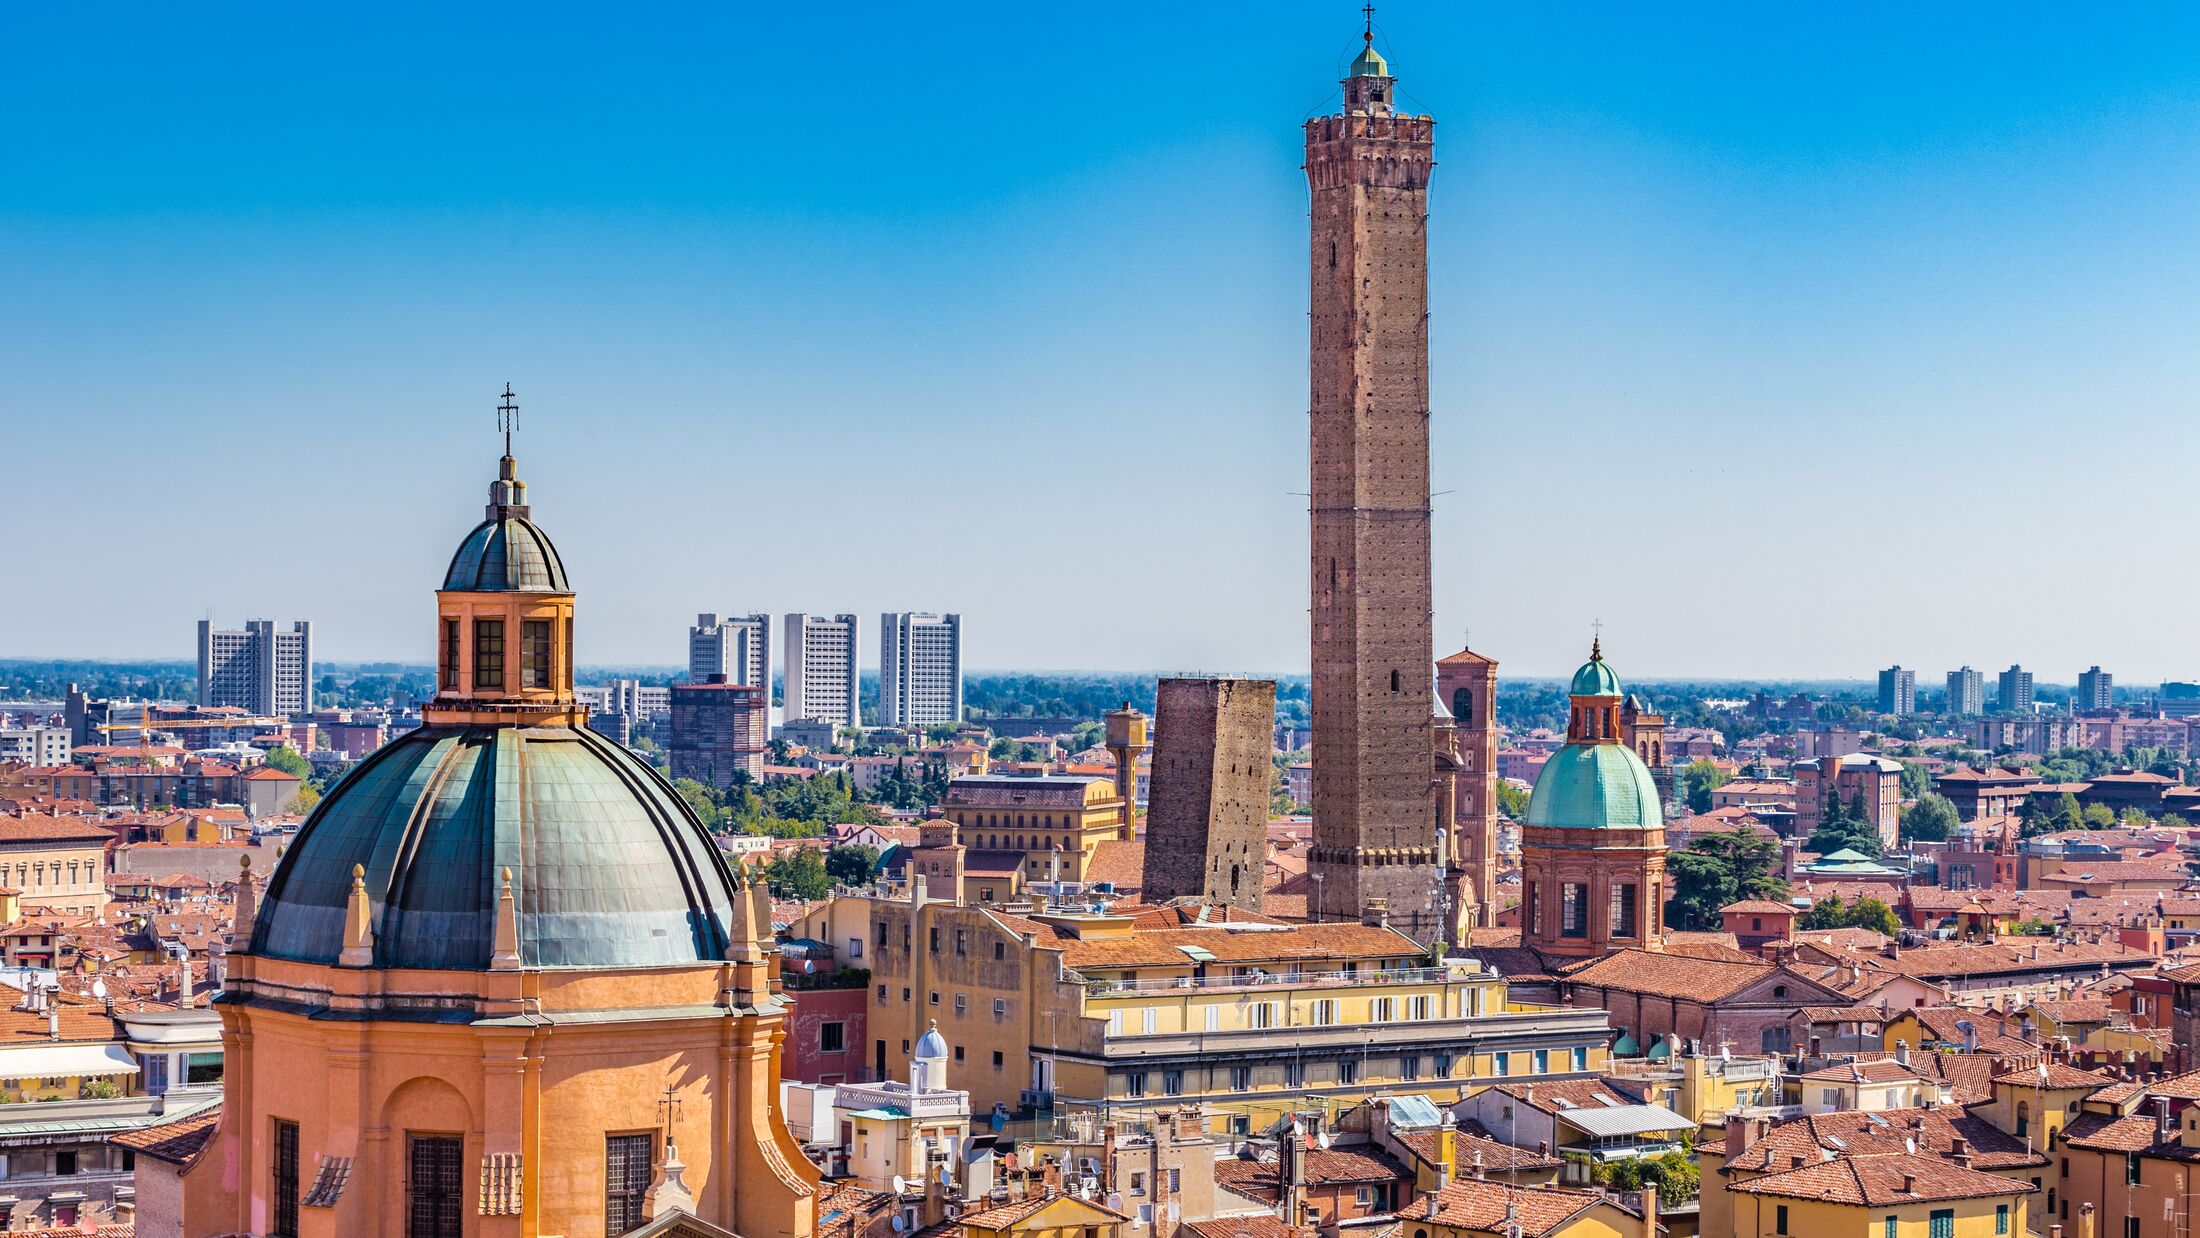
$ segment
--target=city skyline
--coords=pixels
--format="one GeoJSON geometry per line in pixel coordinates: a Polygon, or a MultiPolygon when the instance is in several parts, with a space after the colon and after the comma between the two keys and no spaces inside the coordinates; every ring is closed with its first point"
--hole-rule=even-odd
{"type": "MultiPolygon", "coordinates": [[[[209,495],[279,503],[315,551],[234,543],[139,563],[128,603],[99,587],[94,555],[40,557],[26,587],[69,603],[0,613],[0,655],[177,658],[197,617],[310,616],[323,661],[403,660],[416,647],[404,591],[445,553],[436,513],[476,494],[497,389],[511,380],[522,408],[517,449],[600,612],[580,634],[582,663],[677,665],[686,618],[715,605],[880,613],[915,605],[983,617],[986,667],[1304,670],[1304,206],[1295,124],[1356,48],[1350,14],[1303,4],[1251,29],[1220,12],[1171,12],[1060,38],[1051,16],[987,11],[960,25],[879,9],[852,39],[776,29],[767,44],[727,17],[534,30],[460,15],[428,31],[186,20],[154,11],[116,40],[52,14],[10,13],[0,51],[0,132],[50,173],[0,190],[0,402],[23,469],[12,488],[42,544],[133,545],[159,505],[209,495]],[[1016,156],[936,161],[922,139],[971,87],[957,56],[993,56],[979,142],[1016,156]],[[1138,550],[1125,584],[1135,618],[1077,601],[1099,529],[1138,550]],[[928,536],[1001,537],[992,555],[897,554],[909,479],[955,482],[913,508],[928,536]],[[798,97],[829,82],[830,158],[793,127],[755,125],[752,99],[798,97]],[[731,494],[786,531],[727,544],[684,542],[731,494]],[[96,503],[73,472],[87,426],[104,430],[96,503]],[[421,71],[422,93],[392,102],[366,86],[393,68],[421,71]],[[77,110],[33,106],[95,76],[112,87],[77,110]],[[461,72],[493,27],[504,75],[461,72]],[[246,444],[265,469],[224,471],[246,444]]],[[[2055,493],[2078,425],[2100,458],[2173,458],[2199,444],[2188,410],[2200,251],[2175,207],[2200,180],[2200,123],[2178,57],[2197,20],[2181,10],[2122,10],[2073,29],[2045,7],[2000,11],[1992,24],[1877,6],[1832,18],[1750,12],[1518,14],[1393,5],[1377,21],[1409,105],[1440,116],[1432,227],[1436,631],[1544,678],[1576,664],[1596,618],[1630,678],[1856,678],[1876,667],[2035,666],[2056,683],[2097,661],[2130,685],[2192,676],[2174,620],[2190,599],[2144,538],[2098,539],[2029,492],[2055,493]],[[2156,603],[2101,629],[2078,586],[2012,606],[1956,583],[1982,560],[2162,579],[2156,603]],[[1800,604],[1793,582],[1829,523],[1932,572],[1907,589],[1800,604]],[[1602,510],[1555,503],[1553,488],[1583,444],[1627,462],[1602,510]]],[[[2134,527],[2177,527],[2174,486],[2119,489],[2134,527]]]]}

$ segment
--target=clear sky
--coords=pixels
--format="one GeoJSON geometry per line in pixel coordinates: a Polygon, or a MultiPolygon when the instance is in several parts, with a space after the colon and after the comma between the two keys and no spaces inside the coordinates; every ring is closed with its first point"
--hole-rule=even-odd
{"type": "MultiPolygon", "coordinates": [[[[974,666],[1300,671],[1305,666],[1305,206],[1299,122],[1330,107],[1359,30],[1356,4],[9,6],[0,9],[0,484],[8,513],[0,656],[189,656],[195,619],[313,618],[324,659],[428,658],[429,594],[493,475],[495,392],[519,391],[523,477],[581,592],[582,661],[679,663],[695,611],[960,609],[974,666]]],[[[1633,675],[1865,676],[1878,666],[2025,665],[2058,682],[2097,660],[2128,683],[2196,673],[2193,470],[2200,432],[2200,6],[1489,4],[1383,4],[1377,25],[1407,102],[1440,118],[1432,227],[1438,653],[1466,631],[1513,674],[1558,674],[1578,662],[1597,618],[1616,666],[1633,675]]]]}

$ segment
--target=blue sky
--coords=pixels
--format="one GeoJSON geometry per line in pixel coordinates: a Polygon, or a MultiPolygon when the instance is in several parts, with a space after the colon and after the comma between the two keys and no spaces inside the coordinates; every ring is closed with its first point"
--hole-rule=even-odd
{"type": "MultiPolygon", "coordinates": [[[[1305,666],[1305,224],[1298,123],[1330,107],[1357,36],[1356,5],[418,7],[9,7],[0,11],[0,451],[24,605],[0,605],[0,655],[186,656],[195,618],[312,617],[327,659],[423,658],[430,592],[493,474],[495,391],[520,392],[522,471],[582,593],[583,662],[676,662],[694,611],[960,609],[975,665],[1295,671],[1305,666]]],[[[1439,117],[1432,243],[1438,652],[1463,633],[1523,675],[1570,668],[1599,618],[1616,665],[1635,675],[1865,675],[1878,666],[2025,665],[2062,682],[2096,660],[2129,682],[2194,674],[2191,474],[2200,388],[2200,10],[2181,5],[1393,5],[1377,21],[1407,102],[1439,117]]]]}

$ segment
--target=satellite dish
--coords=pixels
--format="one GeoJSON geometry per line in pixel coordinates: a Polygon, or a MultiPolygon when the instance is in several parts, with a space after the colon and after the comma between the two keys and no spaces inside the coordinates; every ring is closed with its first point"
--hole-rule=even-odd
{"type": "MultiPolygon", "coordinates": [[[[892,1177],[892,1186],[894,1193],[898,1195],[906,1193],[908,1184],[903,1176],[897,1174],[892,1177]]],[[[900,1228],[897,1217],[897,1230],[900,1228]]]]}
{"type": "Polygon", "coordinates": [[[906,1231],[906,1224],[903,1217],[897,1215],[892,1218],[891,1224],[892,1230],[896,1233],[901,1233],[906,1231]]]}
{"type": "Polygon", "coordinates": [[[103,979],[95,979],[91,989],[92,996],[97,999],[104,999],[108,993],[103,979]]]}
{"type": "Polygon", "coordinates": [[[1315,1138],[1316,1148],[1322,1150],[1328,1150],[1331,1146],[1331,1141],[1325,1130],[1318,1129],[1315,1138]]]}
{"type": "Polygon", "coordinates": [[[949,1168],[943,1164],[939,1170],[938,1175],[940,1184],[944,1187],[952,1187],[952,1177],[949,1168]]]}

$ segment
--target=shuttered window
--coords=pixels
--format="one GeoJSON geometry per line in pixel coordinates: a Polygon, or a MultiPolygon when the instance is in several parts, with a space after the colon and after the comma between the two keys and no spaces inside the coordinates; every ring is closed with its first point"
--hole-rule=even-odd
{"type": "Polygon", "coordinates": [[[642,1226],[648,1219],[645,1214],[646,1197],[652,1174],[653,1137],[646,1135],[614,1135],[607,1138],[606,1171],[606,1238],[616,1238],[642,1226]]]}
{"type": "Polygon", "coordinates": [[[296,1123],[277,1119],[274,1123],[274,1162],[272,1168],[274,1204],[273,1226],[270,1231],[272,1238],[297,1238],[299,1219],[299,1129],[296,1123]]]}
{"type": "Polygon", "coordinates": [[[504,621],[500,619],[476,619],[475,624],[473,678],[473,686],[478,689],[504,687],[504,621]]]}
{"type": "Polygon", "coordinates": [[[465,1201],[462,1191],[463,1140],[455,1136],[413,1136],[409,1138],[406,1238],[462,1238],[462,1218],[465,1201]]]}

